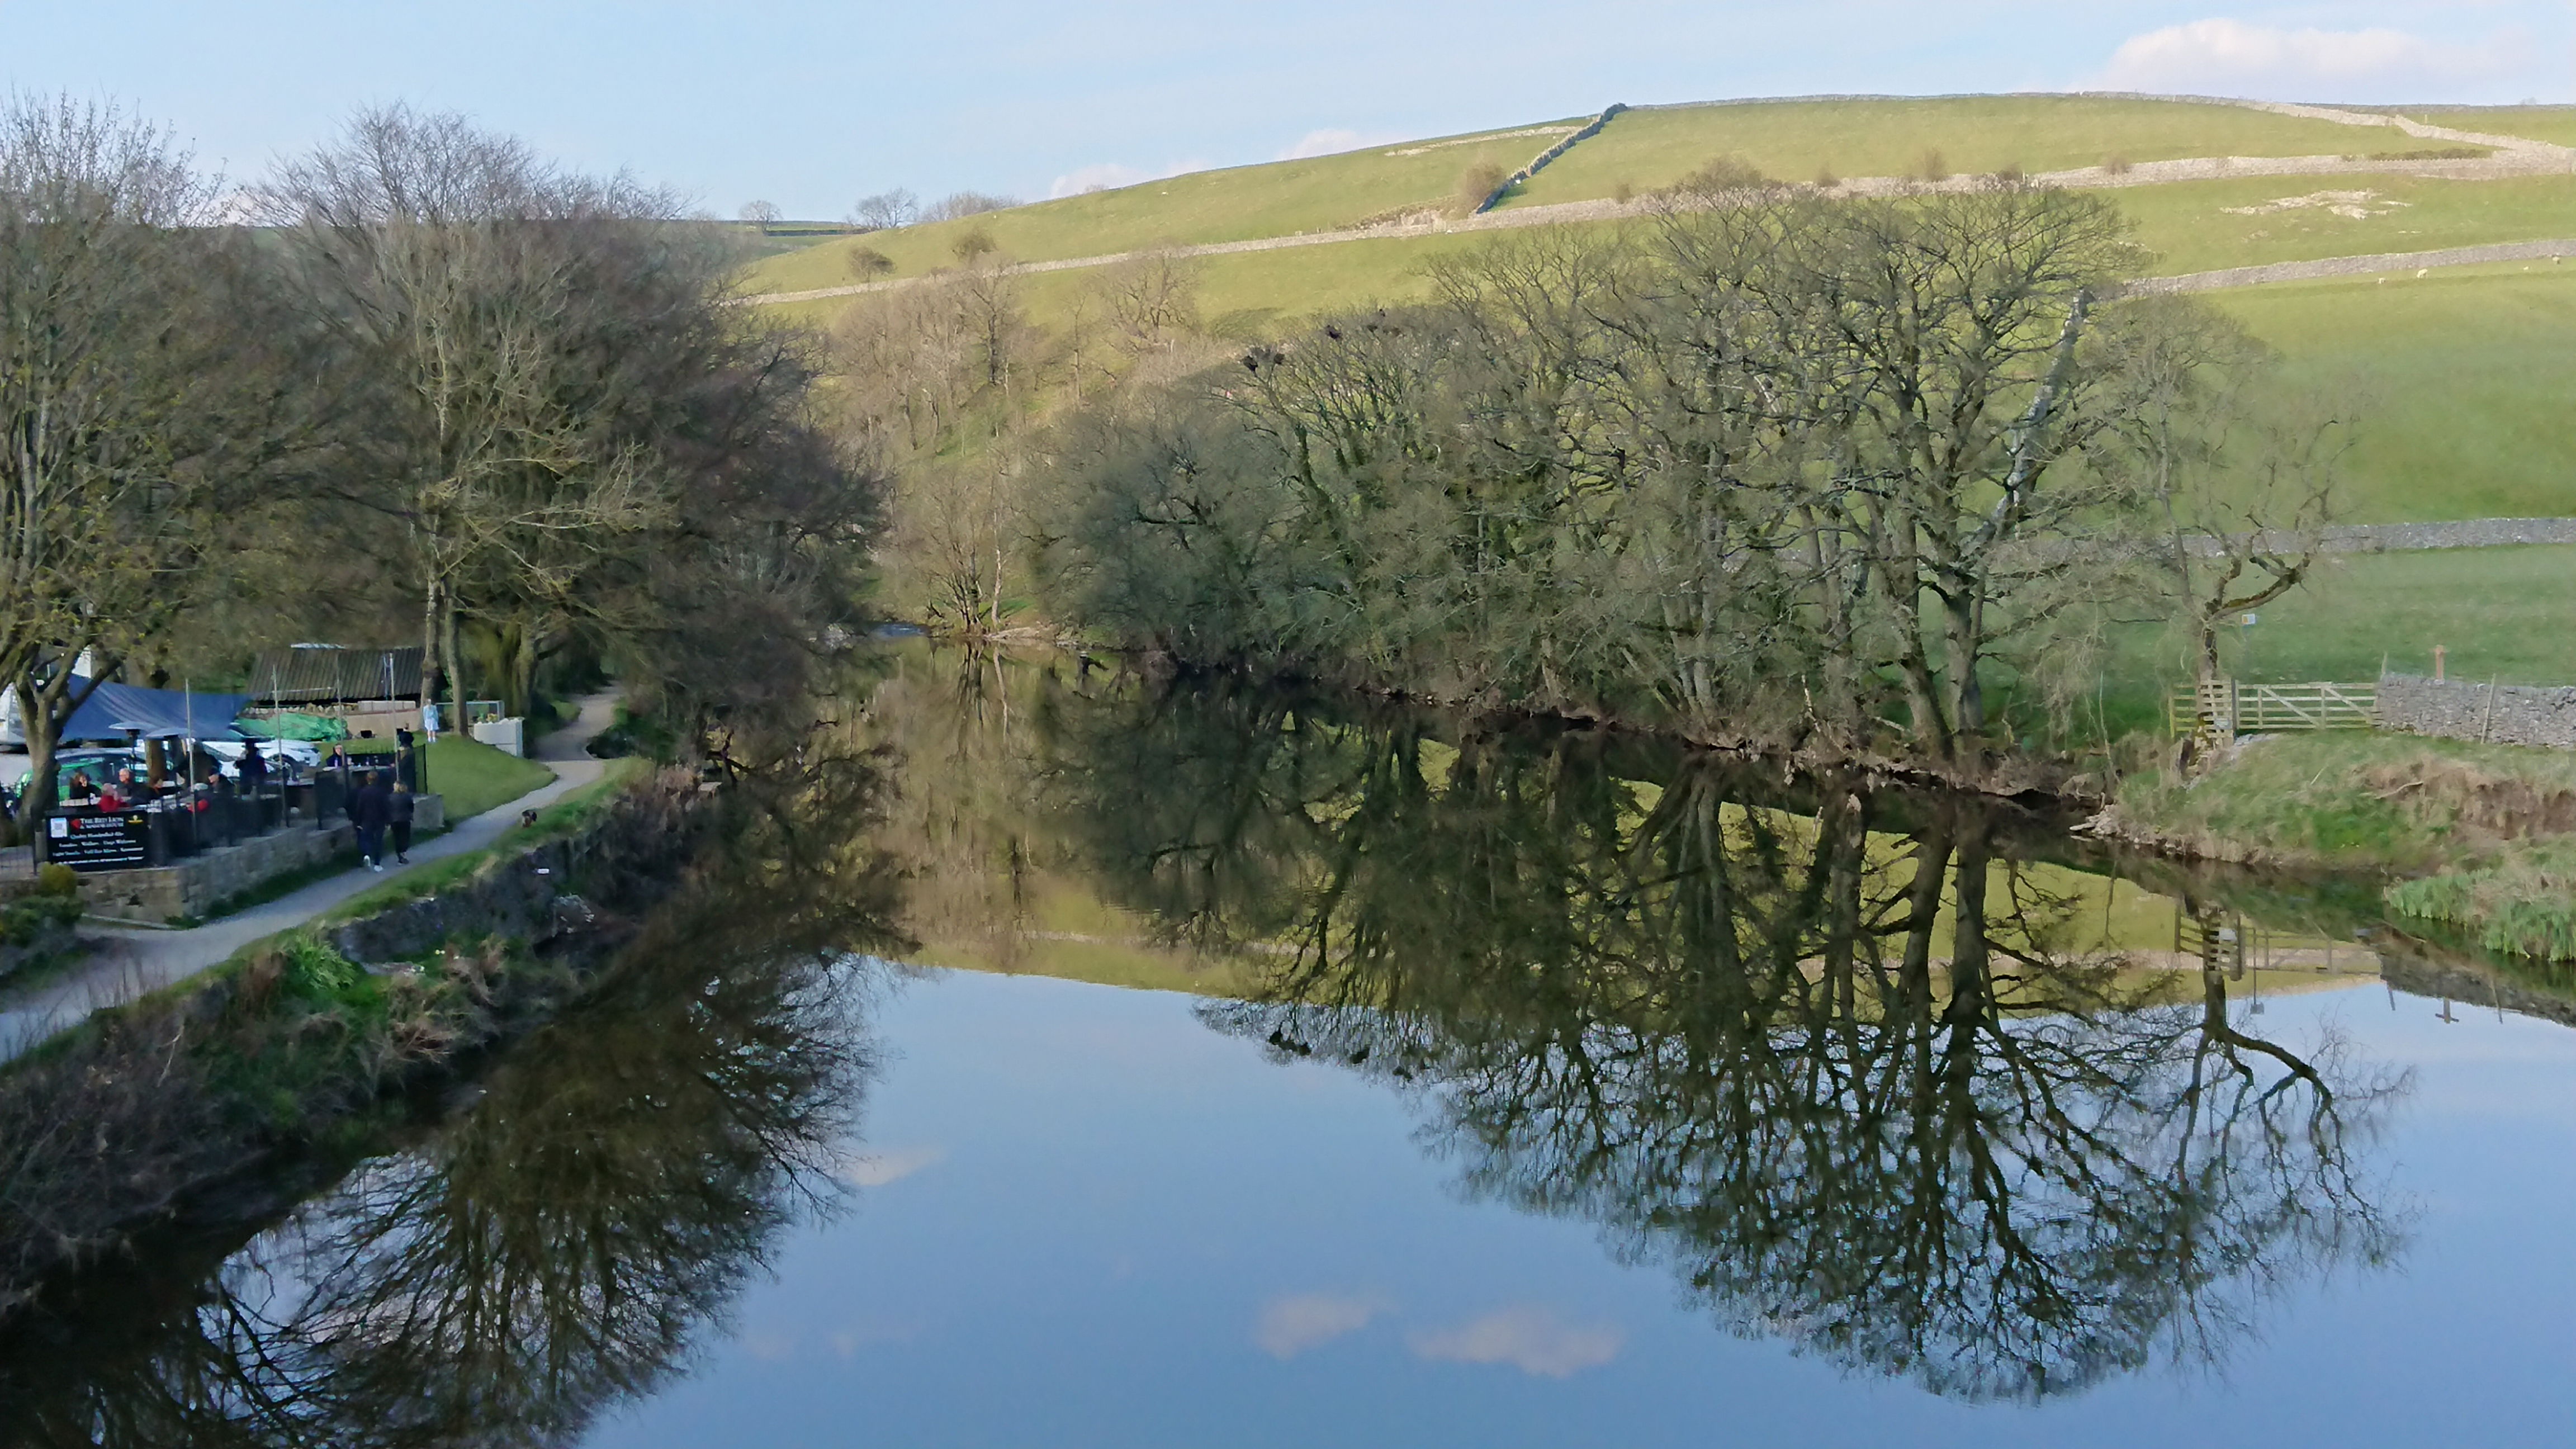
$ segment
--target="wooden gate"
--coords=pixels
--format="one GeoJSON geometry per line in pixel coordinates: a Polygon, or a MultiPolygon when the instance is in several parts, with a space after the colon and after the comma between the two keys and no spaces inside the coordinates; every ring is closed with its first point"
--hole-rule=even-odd
{"type": "Polygon", "coordinates": [[[2286,684],[2253,684],[2228,679],[2178,686],[2169,702],[2169,724],[2176,735],[2203,730],[2223,736],[2301,730],[2372,728],[2376,706],[2376,683],[2313,682],[2286,684]]]}

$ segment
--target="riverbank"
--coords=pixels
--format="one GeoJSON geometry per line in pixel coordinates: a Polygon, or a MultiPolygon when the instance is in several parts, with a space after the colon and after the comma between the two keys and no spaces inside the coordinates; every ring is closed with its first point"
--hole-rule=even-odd
{"type": "Polygon", "coordinates": [[[2279,868],[2371,873],[2387,878],[2386,903],[2403,916],[2464,931],[2490,950],[2542,960],[2576,960],[2576,753],[2354,731],[2249,738],[2219,764],[2191,779],[2160,769],[2124,779],[2115,802],[2091,823],[2092,833],[2178,856],[2279,868]]]}
{"type": "Polygon", "coordinates": [[[554,818],[438,881],[398,882],[302,928],[264,939],[184,981],[95,1012],[0,1071],[0,1312],[23,1299],[43,1277],[106,1252],[139,1228],[185,1216],[191,1202],[251,1169],[299,1154],[339,1152],[400,1112],[398,1097],[546,1015],[579,992],[628,931],[626,911],[655,897],[690,855],[698,790],[686,777],[658,777],[557,807],[554,818]]]}

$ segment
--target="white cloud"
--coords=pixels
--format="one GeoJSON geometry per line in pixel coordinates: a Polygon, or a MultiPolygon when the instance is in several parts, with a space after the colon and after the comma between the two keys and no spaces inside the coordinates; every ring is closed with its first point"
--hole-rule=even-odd
{"type": "Polygon", "coordinates": [[[863,1318],[853,1321],[829,1335],[828,1340],[834,1353],[842,1359],[852,1359],[862,1349],[875,1346],[911,1342],[919,1336],[919,1326],[912,1323],[883,1318],[863,1318]]]}
{"type": "Polygon", "coordinates": [[[1376,146],[1405,138],[1398,134],[1382,132],[1366,132],[1345,128],[1320,128],[1309,132],[1277,155],[1279,160],[1307,159],[1376,146]]]}
{"type": "Polygon", "coordinates": [[[2122,43],[2094,84],[2103,89],[2244,95],[2270,99],[2359,99],[2388,95],[2453,88],[2462,82],[2493,79],[2512,68],[2510,38],[2493,39],[2479,46],[2455,45],[2388,28],[2341,31],[2263,26],[2227,18],[2210,18],[2147,32],[2122,43]]]}
{"type": "Polygon", "coordinates": [[[855,1154],[845,1159],[838,1170],[838,1176],[854,1186],[870,1188],[883,1186],[914,1174],[944,1159],[946,1150],[937,1146],[892,1152],[855,1154]]]}
{"type": "Polygon", "coordinates": [[[1449,1329],[1410,1334],[1408,1344],[1417,1355],[1427,1359],[1480,1364],[1509,1363],[1532,1375],[1561,1378],[1611,1362],[1625,1342],[1623,1332],[1611,1325],[1576,1326],[1562,1322],[1544,1308],[1510,1306],[1449,1329]]]}
{"type": "Polygon", "coordinates": [[[1375,1295],[1311,1293],[1284,1296],[1264,1306],[1252,1332],[1255,1344],[1281,1361],[1363,1328],[1390,1305],[1375,1295]]]}

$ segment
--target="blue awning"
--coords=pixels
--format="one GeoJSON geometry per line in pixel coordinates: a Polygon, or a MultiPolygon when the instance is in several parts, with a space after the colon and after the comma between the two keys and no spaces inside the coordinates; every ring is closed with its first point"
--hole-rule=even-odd
{"type": "Polygon", "coordinates": [[[234,720],[250,701],[247,695],[162,690],[110,682],[100,684],[69,721],[62,736],[64,743],[100,741],[122,743],[134,738],[235,739],[234,720]]]}

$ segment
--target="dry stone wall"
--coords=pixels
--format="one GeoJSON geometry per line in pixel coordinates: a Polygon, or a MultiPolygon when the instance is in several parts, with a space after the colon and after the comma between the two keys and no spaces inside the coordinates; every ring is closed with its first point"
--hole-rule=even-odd
{"type": "Polygon", "coordinates": [[[1615,103],[1609,106],[1585,126],[1553,144],[1526,165],[1508,177],[1473,210],[1475,215],[1491,211],[1516,187],[1524,183],[1576,144],[1600,132],[1613,117],[1630,108],[1623,103],[1615,103]]]}
{"type": "MultiPolygon", "coordinates": [[[[2492,518],[2445,521],[2332,526],[2322,531],[2321,551],[2332,554],[2539,545],[2576,545],[2576,518],[2492,518]]],[[[2257,546],[2268,551],[2297,553],[2305,546],[2299,535],[2282,529],[2255,534],[2257,546]]],[[[2181,546],[2195,557],[2219,557],[2225,550],[2220,540],[2206,536],[2187,538],[2181,546]]]]}
{"type": "Polygon", "coordinates": [[[2436,680],[2404,675],[2383,675],[2378,686],[2376,724],[2381,729],[2447,738],[2576,750],[2576,687],[2503,686],[2459,680],[2436,680]]]}

